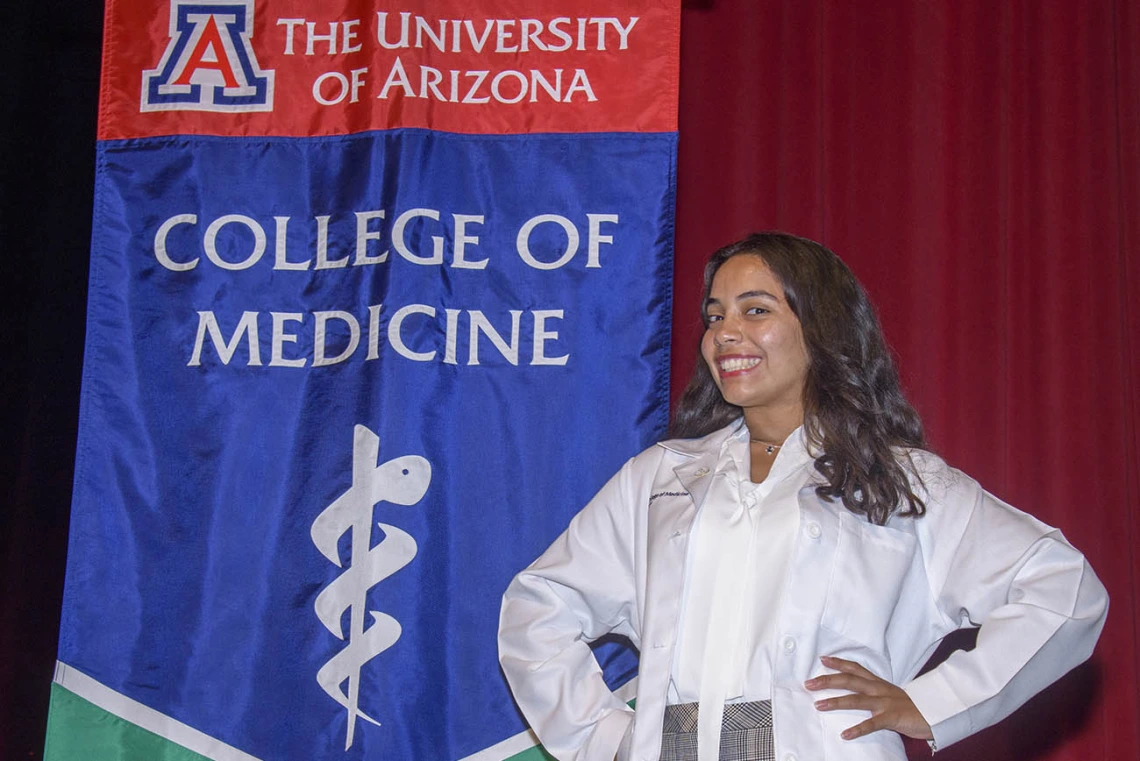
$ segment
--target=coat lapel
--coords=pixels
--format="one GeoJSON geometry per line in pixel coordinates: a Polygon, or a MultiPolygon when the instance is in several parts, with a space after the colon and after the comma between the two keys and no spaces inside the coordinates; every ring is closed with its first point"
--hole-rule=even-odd
{"type": "Polygon", "coordinates": [[[709,487],[712,482],[714,469],[719,457],[719,451],[708,451],[693,459],[676,466],[673,471],[691,497],[695,508],[699,510],[707,494],[709,487]]]}
{"type": "Polygon", "coordinates": [[[699,509],[707,494],[715,467],[719,459],[723,443],[737,432],[743,421],[739,420],[700,439],[668,440],[660,443],[659,446],[689,459],[673,468],[674,473],[691,496],[695,508],[699,509]]]}

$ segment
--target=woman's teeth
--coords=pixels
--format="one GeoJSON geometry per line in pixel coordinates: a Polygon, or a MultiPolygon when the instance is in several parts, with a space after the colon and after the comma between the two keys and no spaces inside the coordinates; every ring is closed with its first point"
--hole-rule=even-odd
{"type": "Polygon", "coordinates": [[[718,364],[722,372],[735,372],[751,368],[759,364],[761,360],[757,358],[730,358],[718,360],[718,364]]]}

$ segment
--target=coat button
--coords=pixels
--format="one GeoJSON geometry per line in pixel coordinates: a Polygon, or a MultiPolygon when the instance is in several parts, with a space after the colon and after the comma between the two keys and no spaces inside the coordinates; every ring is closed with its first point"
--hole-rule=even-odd
{"type": "Polygon", "coordinates": [[[819,539],[822,534],[821,526],[815,522],[811,522],[807,525],[806,529],[808,536],[813,539],[819,539]]]}
{"type": "Polygon", "coordinates": [[[790,654],[790,653],[794,652],[797,646],[795,638],[791,636],[785,636],[782,640],[781,645],[785,652],[790,654]]]}
{"type": "Polygon", "coordinates": [[[798,757],[793,753],[788,753],[783,757],[783,761],[798,761],[798,757]]]}

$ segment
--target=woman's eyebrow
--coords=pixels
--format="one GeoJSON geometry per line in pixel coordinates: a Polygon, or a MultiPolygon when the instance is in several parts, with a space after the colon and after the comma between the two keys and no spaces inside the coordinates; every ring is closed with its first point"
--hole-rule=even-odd
{"type": "Polygon", "coordinates": [[[743,292],[737,295],[736,298],[738,300],[757,297],[765,297],[778,302],[780,298],[774,294],[765,290],[755,290],[743,292]]]}
{"type": "MultiPolygon", "coordinates": [[[[752,298],[767,298],[773,301],[779,302],[780,298],[776,295],[765,290],[755,290],[743,292],[734,297],[736,301],[752,298]]],[[[706,309],[710,306],[716,305],[720,305],[720,301],[711,296],[704,301],[706,309]]]]}

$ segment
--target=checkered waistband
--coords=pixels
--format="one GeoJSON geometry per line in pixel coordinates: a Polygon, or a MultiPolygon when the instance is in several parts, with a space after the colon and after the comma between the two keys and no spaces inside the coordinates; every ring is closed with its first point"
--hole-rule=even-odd
{"type": "MultiPolygon", "coordinates": [[[[725,704],[722,722],[722,732],[745,729],[772,727],[772,715],[771,700],[725,704]]],[[[697,731],[698,717],[698,703],[666,705],[663,732],[671,734],[693,732],[697,731]]]]}
{"type": "MultiPolygon", "coordinates": [[[[718,756],[721,761],[775,761],[771,703],[767,701],[729,704],[724,706],[718,756]]],[[[660,761],[698,761],[698,703],[666,706],[660,761]]]]}

